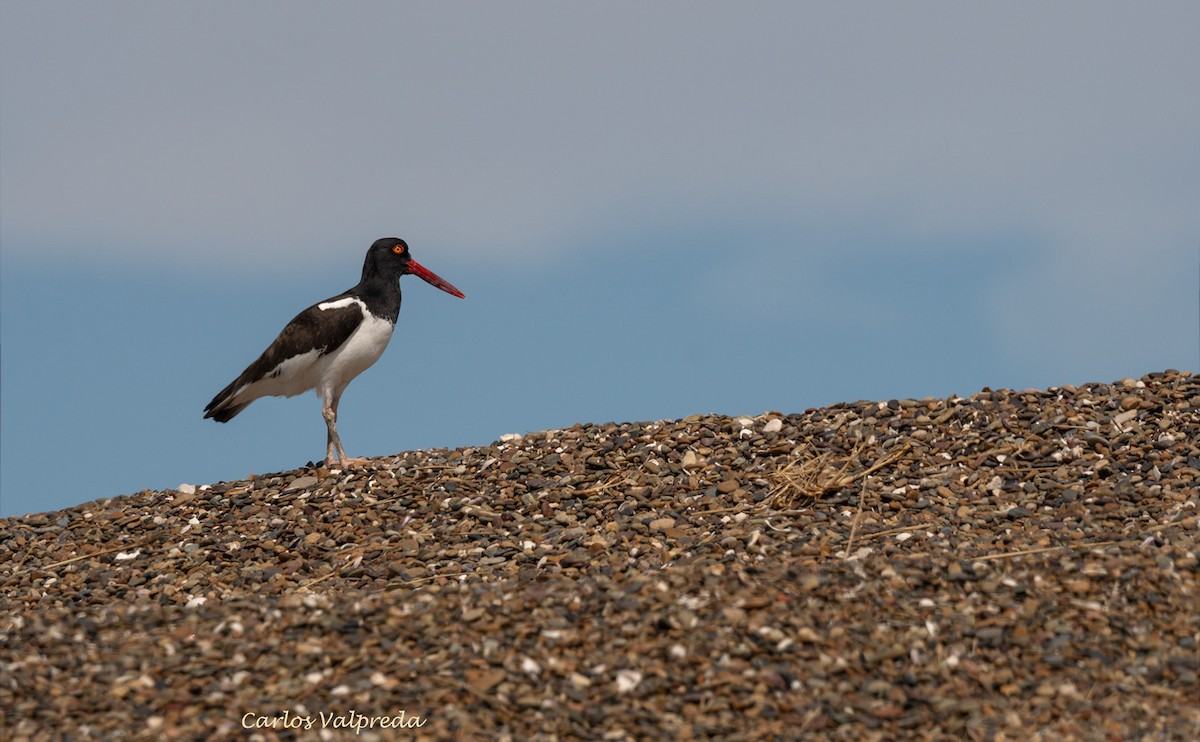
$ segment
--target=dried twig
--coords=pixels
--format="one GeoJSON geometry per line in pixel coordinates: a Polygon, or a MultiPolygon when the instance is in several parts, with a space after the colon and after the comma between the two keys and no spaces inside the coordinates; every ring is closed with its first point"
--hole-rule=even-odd
{"type": "Polygon", "coordinates": [[[867,540],[921,529],[930,528],[931,524],[925,523],[894,528],[882,531],[869,533],[862,536],[861,540],[867,540]]]}
{"type": "Polygon", "coordinates": [[[616,476],[603,483],[583,490],[575,490],[574,495],[587,495],[599,493],[611,488],[620,484],[628,482],[620,476],[616,476]]]}
{"type": "Polygon", "coordinates": [[[979,557],[970,558],[970,561],[987,561],[1017,557],[1044,553],[1066,549],[1079,550],[1085,548],[1091,548],[1111,545],[1119,542],[1116,541],[1104,541],[1079,544],[1071,544],[1055,546],[1034,548],[1010,552],[991,554],[979,557]]]}
{"type": "MultiPolygon", "coordinates": [[[[388,583],[385,589],[390,590],[409,586],[436,579],[442,577],[452,578],[466,573],[456,573],[454,574],[436,574],[397,583],[388,583]]],[[[332,570],[324,575],[307,581],[298,587],[296,591],[308,591],[312,586],[338,575],[344,570],[346,565],[342,567],[332,570]]]]}
{"type": "Polygon", "coordinates": [[[58,567],[73,563],[94,557],[101,556],[126,549],[137,548],[148,543],[148,538],[144,540],[78,556],[47,565],[37,565],[27,568],[20,572],[14,572],[11,576],[16,577],[24,574],[41,570],[52,570],[58,567]]]}
{"type": "Polygon", "coordinates": [[[865,482],[860,492],[858,510],[852,522],[851,530],[843,554],[843,561],[850,560],[854,539],[856,534],[863,510],[863,504],[865,497],[865,482]]]}

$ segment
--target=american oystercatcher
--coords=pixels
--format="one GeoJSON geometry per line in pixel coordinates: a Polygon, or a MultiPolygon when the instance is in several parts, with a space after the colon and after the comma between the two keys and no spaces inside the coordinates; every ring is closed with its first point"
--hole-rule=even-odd
{"type": "Polygon", "coordinates": [[[326,465],[337,463],[344,466],[362,461],[346,457],[336,429],[337,412],[340,399],[349,382],[379,359],[392,336],[401,305],[400,276],[407,274],[416,275],[430,284],[459,298],[466,298],[461,291],[411,258],[407,244],[400,238],[385,238],[375,241],[367,252],[360,282],[349,290],[305,309],[289,322],[272,344],[205,407],[204,416],[223,423],[229,421],[255,400],[264,396],[294,396],[314,388],[322,401],[322,411],[327,427],[326,465]]]}

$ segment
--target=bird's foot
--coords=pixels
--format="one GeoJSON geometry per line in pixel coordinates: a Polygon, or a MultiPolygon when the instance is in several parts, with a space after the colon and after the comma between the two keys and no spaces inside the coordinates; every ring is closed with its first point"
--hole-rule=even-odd
{"type": "Polygon", "coordinates": [[[365,466],[369,460],[365,458],[351,457],[341,457],[343,458],[326,461],[326,466],[330,468],[339,468],[343,469],[355,467],[365,466]]]}

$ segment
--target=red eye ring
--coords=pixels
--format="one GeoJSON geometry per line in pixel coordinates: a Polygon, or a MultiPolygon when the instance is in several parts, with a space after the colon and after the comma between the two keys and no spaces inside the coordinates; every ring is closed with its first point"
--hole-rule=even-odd
{"type": "Polygon", "coordinates": [[[404,252],[404,247],[401,245],[395,245],[393,248],[393,252],[397,254],[403,254],[404,252]]]}

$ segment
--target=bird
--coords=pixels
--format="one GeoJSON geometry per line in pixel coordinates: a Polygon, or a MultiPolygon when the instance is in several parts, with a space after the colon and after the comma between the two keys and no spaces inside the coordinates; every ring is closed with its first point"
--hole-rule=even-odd
{"type": "Polygon", "coordinates": [[[376,240],[366,252],[361,279],[353,288],[312,305],[295,316],[264,352],[204,407],[204,418],[223,423],[230,421],[255,400],[265,396],[291,397],[313,389],[322,402],[322,414],[327,428],[326,465],[344,467],[363,464],[364,460],[347,458],[336,427],[340,399],[348,384],[380,358],[393,333],[401,305],[400,277],[409,273],[456,297],[466,298],[458,288],[412,259],[408,244],[402,239],[391,237],[376,240]]]}

